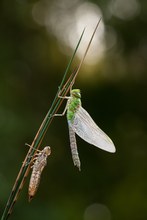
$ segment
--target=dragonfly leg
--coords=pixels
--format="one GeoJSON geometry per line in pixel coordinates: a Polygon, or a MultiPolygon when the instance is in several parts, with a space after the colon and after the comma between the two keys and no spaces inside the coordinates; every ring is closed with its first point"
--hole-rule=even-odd
{"type": "MultiPolygon", "coordinates": [[[[36,149],[36,153],[35,154],[31,156],[32,155],[28,155],[28,159],[32,158],[29,162],[25,162],[24,164],[24,161],[22,162],[24,166],[28,166],[29,164],[34,163],[34,162],[37,158],[39,154],[41,151],[41,150],[36,149]],[[33,159],[33,157],[34,157],[34,158],[33,159]]],[[[27,143],[25,143],[25,145],[30,147],[31,148],[31,145],[27,143]]],[[[33,149],[35,150],[35,148],[32,148],[33,149]]],[[[31,169],[33,166],[32,164],[31,169]]]]}
{"type": "MultiPolygon", "coordinates": [[[[25,146],[27,146],[31,147],[31,145],[27,143],[25,143],[25,146]]],[[[36,149],[37,153],[38,152],[42,152],[40,150],[36,149]]],[[[34,149],[35,151],[35,148],[33,148],[34,149]]]]}
{"type": "Polygon", "coordinates": [[[36,155],[28,156],[28,158],[32,158],[29,162],[25,162],[25,164],[23,161],[23,165],[25,166],[29,166],[28,165],[33,163],[33,166],[32,164],[31,169],[34,165],[34,163],[38,157],[39,153],[34,154],[36,155]],[[33,157],[34,157],[35,158],[33,158],[33,157]]]}
{"type": "Polygon", "coordinates": [[[61,89],[58,93],[58,98],[64,99],[68,99],[71,98],[67,96],[63,96],[59,95],[61,94],[61,89]]]}
{"type": "Polygon", "coordinates": [[[64,108],[63,113],[57,114],[52,115],[54,116],[64,116],[66,112],[67,108],[67,104],[66,103],[65,110],[64,108]]]}
{"type": "Polygon", "coordinates": [[[35,155],[36,157],[33,158],[30,163],[33,163],[31,167],[32,169],[34,166],[35,162],[38,157],[35,155]]]}
{"type": "Polygon", "coordinates": [[[69,96],[62,96],[58,95],[58,98],[65,99],[69,99],[71,97],[69,96]]]}

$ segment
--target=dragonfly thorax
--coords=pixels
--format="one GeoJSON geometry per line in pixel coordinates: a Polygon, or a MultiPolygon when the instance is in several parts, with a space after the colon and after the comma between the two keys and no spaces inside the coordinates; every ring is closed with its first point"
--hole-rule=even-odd
{"type": "Polygon", "coordinates": [[[81,96],[80,91],[79,89],[75,89],[71,91],[71,95],[69,101],[68,99],[67,112],[67,117],[68,121],[72,121],[73,120],[76,113],[78,109],[81,105],[81,96]]]}

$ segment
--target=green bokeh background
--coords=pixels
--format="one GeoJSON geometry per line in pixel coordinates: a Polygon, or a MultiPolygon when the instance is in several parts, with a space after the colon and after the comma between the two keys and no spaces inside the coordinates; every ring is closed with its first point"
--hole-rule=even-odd
{"type": "MultiPolygon", "coordinates": [[[[117,150],[115,154],[111,154],[91,146],[77,137],[78,147],[82,165],[81,173],[73,165],[71,158],[66,118],[55,118],[45,137],[42,146],[51,145],[52,153],[48,160],[48,164],[43,173],[39,189],[34,199],[29,204],[27,192],[29,177],[15,206],[11,219],[60,220],[147,220],[147,103],[146,99],[147,93],[147,4],[146,0],[138,1],[141,10],[133,17],[123,19],[114,15],[108,16],[107,8],[114,1],[104,0],[102,1],[90,1],[101,8],[105,24],[113,28],[118,37],[115,46],[106,51],[105,55],[101,61],[91,67],[81,69],[75,86],[81,89],[83,106],[98,124],[113,140],[117,150]],[[91,76],[85,78],[86,70],[91,76]]],[[[18,172],[28,150],[24,143],[31,143],[44,117],[50,106],[58,87],[72,52],[71,49],[68,55],[64,53],[54,35],[46,31],[45,27],[40,25],[34,20],[31,12],[37,1],[17,0],[18,1],[2,0],[0,17],[0,147],[0,213],[2,214],[4,208],[18,172]]],[[[52,3],[48,1],[48,6],[52,3]]]]}

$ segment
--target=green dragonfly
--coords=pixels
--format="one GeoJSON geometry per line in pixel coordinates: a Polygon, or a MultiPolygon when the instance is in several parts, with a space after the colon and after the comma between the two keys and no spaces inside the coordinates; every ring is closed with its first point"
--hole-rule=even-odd
{"type": "Polygon", "coordinates": [[[61,98],[68,99],[66,106],[63,113],[61,114],[56,114],[56,116],[63,116],[67,109],[67,118],[69,130],[70,145],[71,149],[72,157],[74,165],[78,167],[80,171],[81,166],[77,148],[75,133],[84,140],[89,143],[103,150],[113,153],[116,151],[115,147],[111,139],[99,128],[86,110],[82,107],[81,100],[81,94],[80,89],[73,89],[70,91],[70,95],[68,98],[67,96],[63,97],[59,96],[61,98]]]}

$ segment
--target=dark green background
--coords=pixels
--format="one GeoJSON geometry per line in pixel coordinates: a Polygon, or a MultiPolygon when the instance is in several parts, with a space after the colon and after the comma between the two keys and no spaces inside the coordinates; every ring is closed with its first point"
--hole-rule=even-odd
{"type": "MultiPolygon", "coordinates": [[[[108,16],[107,8],[113,1],[92,1],[99,6],[103,14],[104,23],[114,29],[117,35],[117,41],[114,47],[106,51],[105,56],[101,62],[91,67],[92,75],[84,78],[86,68],[81,69],[75,87],[82,89],[82,102],[84,107],[98,124],[113,140],[117,150],[115,154],[108,153],[92,146],[77,137],[78,147],[82,165],[81,173],[73,165],[70,152],[67,122],[65,117],[61,118],[55,118],[41,146],[50,145],[52,149],[52,153],[48,160],[48,164],[43,173],[39,189],[34,199],[29,204],[27,195],[28,179],[25,185],[10,219],[62,220],[147,220],[147,214],[147,98],[147,4],[146,0],[138,1],[140,5],[140,10],[136,16],[126,19],[122,19],[114,15],[108,16]],[[86,217],[85,210],[96,202],[96,208],[91,213],[91,217],[86,217]],[[106,217],[100,215],[100,211],[102,211],[106,217]],[[102,208],[98,209],[101,204],[102,208]]],[[[20,167],[29,148],[24,143],[31,143],[44,117],[50,106],[69,60],[69,56],[62,53],[56,39],[52,33],[47,33],[46,28],[36,23],[33,19],[31,11],[37,1],[13,0],[2,0],[0,9],[0,114],[0,213],[2,213],[20,167]]],[[[69,12],[73,8],[67,8],[69,12]]],[[[88,74],[91,72],[87,67],[88,74]]],[[[70,50],[70,55],[74,52],[70,50]]]]}

